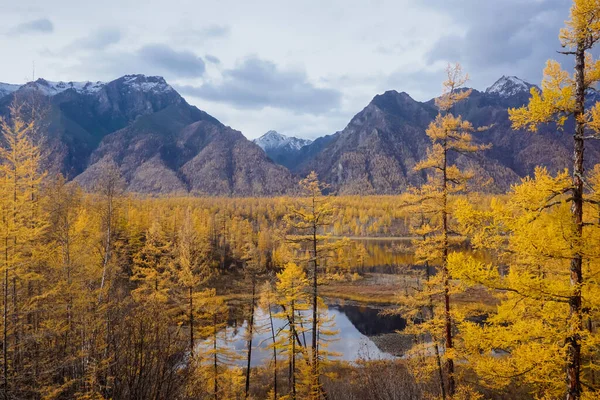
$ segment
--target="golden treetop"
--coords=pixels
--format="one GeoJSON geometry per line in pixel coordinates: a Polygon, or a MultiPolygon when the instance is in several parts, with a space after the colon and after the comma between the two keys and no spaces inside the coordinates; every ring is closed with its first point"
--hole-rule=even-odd
{"type": "Polygon", "coordinates": [[[469,97],[472,91],[471,89],[458,90],[469,80],[468,74],[463,73],[461,65],[457,63],[453,65],[449,64],[447,65],[446,70],[447,79],[443,83],[443,87],[442,94],[439,98],[435,99],[436,106],[443,112],[447,112],[457,103],[469,97]]]}
{"type": "Polygon", "coordinates": [[[565,21],[566,27],[560,30],[559,38],[563,47],[570,49],[576,49],[580,43],[585,50],[589,49],[593,47],[596,42],[600,39],[600,0],[574,0],[570,13],[569,19],[565,21]]]}

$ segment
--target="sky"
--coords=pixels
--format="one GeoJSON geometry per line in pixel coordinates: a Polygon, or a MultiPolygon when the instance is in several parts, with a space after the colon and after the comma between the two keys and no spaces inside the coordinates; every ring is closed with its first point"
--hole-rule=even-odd
{"type": "Polygon", "coordinates": [[[570,0],[284,0],[272,1],[194,0],[146,1],[120,0],[0,0],[0,83],[26,83],[34,76],[53,81],[109,81],[126,74],[161,75],[191,103],[253,139],[272,129],[288,135],[312,138],[340,131],[377,94],[390,90],[405,91],[417,100],[425,101],[439,94],[446,64],[459,61],[470,76],[469,86],[483,90],[503,75],[514,75],[532,83],[540,82],[545,61],[549,58],[562,59],[558,34],[568,16],[570,0]]]}

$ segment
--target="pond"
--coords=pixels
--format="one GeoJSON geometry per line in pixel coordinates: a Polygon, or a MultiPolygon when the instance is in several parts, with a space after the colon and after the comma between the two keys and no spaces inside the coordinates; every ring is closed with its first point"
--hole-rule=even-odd
{"type": "MultiPolygon", "coordinates": [[[[326,337],[327,350],[338,354],[331,359],[353,361],[363,358],[376,359],[391,359],[392,355],[379,349],[371,337],[405,329],[406,321],[398,316],[381,315],[379,310],[371,307],[351,305],[329,305],[325,316],[332,320],[331,329],[337,332],[330,337],[326,337]]],[[[255,312],[255,332],[253,340],[252,359],[252,366],[262,365],[269,362],[272,358],[273,352],[269,347],[272,343],[268,312],[257,308],[255,312]]],[[[247,320],[242,325],[227,327],[219,345],[224,346],[236,352],[240,358],[237,362],[240,366],[245,365],[246,361],[247,342],[245,337],[247,328],[247,320]]],[[[274,319],[274,327],[276,332],[284,327],[287,322],[283,319],[274,319]]],[[[300,338],[303,343],[306,339],[306,346],[310,347],[310,330],[300,338]]],[[[310,319],[309,312],[306,319],[310,319]]]]}

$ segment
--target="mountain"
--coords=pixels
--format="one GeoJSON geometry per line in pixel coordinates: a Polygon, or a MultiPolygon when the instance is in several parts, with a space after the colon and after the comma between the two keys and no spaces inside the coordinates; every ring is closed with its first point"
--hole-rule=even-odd
{"type": "Polygon", "coordinates": [[[428,139],[424,134],[425,129],[436,113],[435,108],[415,101],[408,94],[389,91],[375,97],[370,104],[354,117],[347,126],[311,161],[303,165],[299,172],[301,176],[313,170],[324,180],[341,193],[396,193],[410,185],[416,185],[424,181],[424,175],[413,171],[414,165],[424,156],[429,145],[428,139]]]}
{"type": "Polygon", "coordinates": [[[499,80],[485,90],[485,94],[494,94],[504,98],[509,98],[513,96],[518,95],[522,93],[529,93],[531,89],[536,86],[525,81],[515,76],[502,76],[499,80]]]}
{"type": "Polygon", "coordinates": [[[0,98],[4,97],[18,90],[21,86],[22,85],[9,84],[0,82],[0,98]]]}
{"type": "Polygon", "coordinates": [[[288,168],[290,168],[297,163],[295,160],[302,148],[312,143],[312,140],[287,136],[279,133],[273,130],[271,130],[253,141],[256,144],[263,149],[268,156],[275,162],[288,168]]]}
{"type": "Polygon", "coordinates": [[[259,138],[254,140],[253,142],[266,151],[281,149],[286,149],[298,151],[303,147],[311,143],[311,140],[287,136],[279,133],[273,130],[270,130],[259,138]]]}
{"type": "MultiPolygon", "coordinates": [[[[313,170],[339,193],[354,194],[374,193],[389,194],[401,192],[409,186],[421,184],[427,178],[423,173],[414,171],[415,164],[425,156],[431,142],[424,131],[437,114],[434,99],[427,102],[418,102],[405,93],[399,93],[392,90],[376,96],[365,108],[354,117],[346,127],[311,160],[299,166],[297,173],[302,176],[313,170]]],[[[484,190],[505,191],[521,177],[532,174],[535,166],[542,165],[555,172],[569,165],[572,152],[572,141],[569,135],[559,134],[554,126],[543,126],[538,134],[512,130],[508,115],[508,108],[522,106],[528,101],[532,85],[518,78],[504,76],[483,92],[474,90],[469,98],[456,106],[454,110],[478,127],[491,127],[475,135],[478,142],[491,144],[492,148],[480,154],[467,156],[461,155],[452,160],[460,166],[474,170],[478,179],[477,186],[489,182],[484,190]]],[[[600,161],[600,147],[595,143],[590,143],[585,158],[591,163],[600,161]]]]}
{"type": "MultiPolygon", "coordinates": [[[[431,144],[425,130],[438,113],[434,99],[424,102],[416,101],[407,93],[391,90],[377,96],[339,132],[310,141],[286,136],[271,130],[253,142],[208,114],[189,104],[161,77],[127,75],[110,82],[53,82],[42,79],[22,85],[0,84],[0,116],[8,116],[8,107],[14,99],[32,99],[43,112],[41,120],[46,168],[52,173],[59,172],[88,188],[93,188],[109,164],[120,170],[129,191],[149,194],[182,193],[228,196],[266,196],[290,193],[299,177],[313,170],[339,194],[394,194],[424,182],[427,178],[424,172],[416,172],[413,167],[425,157],[431,144]]],[[[560,132],[552,125],[542,126],[537,134],[512,130],[507,109],[527,104],[533,85],[513,76],[504,76],[484,91],[473,90],[469,97],[453,109],[476,126],[489,128],[474,135],[477,142],[492,144],[491,148],[482,153],[457,156],[450,161],[475,172],[477,179],[474,184],[486,191],[505,191],[522,177],[532,174],[538,164],[555,172],[569,165],[572,155],[572,137],[560,132]]],[[[588,167],[600,160],[600,143],[590,142],[585,149],[588,167]]],[[[599,96],[591,92],[586,101],[595,102],[599,96]]],[[[570,133],[573,123],[568,120],[565,131],[570,133]]]]}
{"type": "Polygon", "coordinates": [[[47,168],[52,172],[59,172],[89,188],[93,187],[107,164],[116,164],[125,180],[129,191],[154,194],[177,192],[189,192],[207,195],[234,195],[238,196],[273,195],[285,193],[292,185],[291,175],[287,169],[272,162],[259,147],[246,139],[241,133],[226,126],[208,114],[187,103],[163,78],[140,75],[127,75],[110,82],[52,82],[41,79],[18,87],[0,98],[0,115],[8,115],[8,107],[15,97],[33,96],[45,111],[42,123],[46,134],[44,149],[48,156],[47,168]]]}
{"type": "Polygon", "coordinates": [[[303,167],[309,163],[315,157],[333,140],[338,136],[340,132],[330,135],[326,135],[313,140],[285,136],[275,131],[269,131],[253,142],[260,146],[273,161],[288,168],[293,174],[303,170],[303,167]]]}
{"type": "Polygon", "coordinates": [[[309,144],[302,147],[294,154],[293,154],[288,162],[288,167],[293,173],[297,173],[303,170],[304,166],[311,162],[327,145],[339,136],[340,132],[339,131],[333,134],[323,136],[316,139],[309,144]]]}

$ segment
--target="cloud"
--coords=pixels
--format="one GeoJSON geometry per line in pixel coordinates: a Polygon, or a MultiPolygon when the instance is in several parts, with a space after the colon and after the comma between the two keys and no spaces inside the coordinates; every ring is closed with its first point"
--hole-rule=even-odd
{"type": "Polygon", "coordinates": [[[217,65],[221,63],[220,59],[217,57],[213,55],[208,54],[204,57],[206,61],[217,65]]]}
{"type": "Polygon", "coordinates": [[[341,101],[341,93],[335,89],[317,87],[312,84],[303,70],[281,69],[275,63],[255,57],[250,57],[245,59],[234,68],[223,71],[223,79],[220,83],[207,82],[198,87],[188,85],[178,87],[182,93],[211,101],[227,103],[237,108],[246,109],[261,109],[269,107],[291,110],[298,113],[319,114],[327,112],[339,106],[341,101]]]}
{"type": "Polygon", "coordinates": [[[462,0],[459,6],[455,0],[426,0],[424,4],[439,12],[443,12],[450,16],[458,26],[463,28],[463,34],[455,34],[445,35],[435,42],[426,55],[426,61],[431,64],[437,61],[460,62],[473,74],[489,77],[503,73],[516,74],[527,79],[538,80],[547,58],[556,58],[556,50],[560,49],[558,33],[568,12],[569,3],[559,0],[546,0],[534,1],[510,0],[496,1],[462,0]]]}
{"type": "Polygon", "coordinates": [[[228,38],[231,33],[231,29],[229,25],[217,25],[219,24],[208,25],[198,28],[193,28],[194,22],[181,24],[186,28],[180,27],[170,30],[172,37],[180,43],[189,44],[204,44],[211,40],[228,38]]]}
{"type": "Polygon", "coordinates": [[[225,25],[210,25],[203,28],[196,30],[192,30],[192,33],[195,33],[205,38],[216,38],[229,36],[231,30],[229,26],[225,25]]]}
{"type": "Polygon", "coordinates": [[[137,51],[137,56],[141,62],[164,72],[186,78],[190,78],[199,77],[203,75],[205,71],[205,64],[203,60],[194,53],[185,50],[181,51],[175,50],[164,44],[150,44],[144,46],[137,51]]]}
{"type": "Polygon", "coordinates": [[[8,34],[14,36],[25,34],[38,33],[52,33],[54,30],[54,25],[49,19],[45,18],[38,19],[22,23],[16,26],[9,30],[8,34]]]}
{"type": "MultiPolygon", "coordinates": [[[[73,57],[77,62],[71,65],[64,65],[63,74],[68,75],[76,74],[88,80],[90,75],[94,76],[93,80],[111,80],[123,75],[130,74],[160,75],[171,81],[201,78],[205,73],[206,67],[203,59],[191,51],[177,49],[165,44],[149,43],[131,51],[127,51],[110,46],[104,51],[81,52],[77,57],[73,57]]],[[[65,57],[59,53],[52,54],[58,61],[65,57]]]]}
{"type": "Polygon", "coordinates": [[[88,34],[88,35],[74,41],[69,45],[65,47],[65,52],[77,51],[81,50],[88,51],[93,51],[104,50],[108,47],[121,41],[122,37],[121,29],[116,28],[102,28],[88,34]]]}

